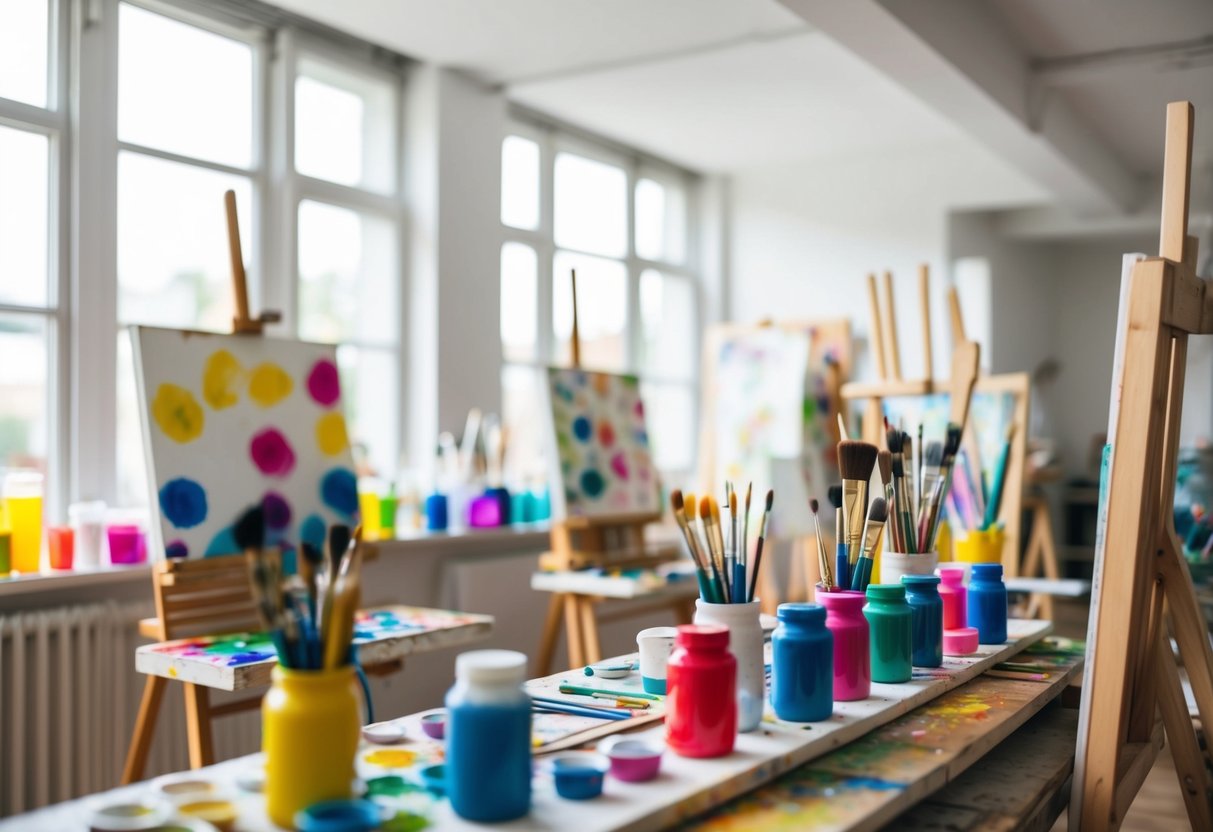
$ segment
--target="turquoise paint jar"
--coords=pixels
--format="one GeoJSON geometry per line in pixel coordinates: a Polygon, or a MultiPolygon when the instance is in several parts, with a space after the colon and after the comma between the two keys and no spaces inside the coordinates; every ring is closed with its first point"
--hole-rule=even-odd
{"type": "Polygon", "coordinates": [[[833,711],[833,636],[825,625],[826,612],[824,606],[808,603],[784,603],[777,608],[778,625],[772,636],[772,662],[771,705],[778,719],[796,722],[813,722],[828,719],[833,711]]]}
{"type": "Polygon", "coordinates": [[[912,614],[910,606],[906,602],[905,588],[900,584],[872,584],[867,587],[864,615],[869,624],[872,681],[880,683],[900,683],[909,681],[912,676],[912,614]]]}
{"type": "Polygon", "coordinates": [[[912,665],[919,667],[941,667],[943,658],[942,642],[943,636],[943,604],[939,592],[940,578],[934,575],[907,575],[900,579],[906,590],[906,600],[911,609],[912,639],[912,665]]]}

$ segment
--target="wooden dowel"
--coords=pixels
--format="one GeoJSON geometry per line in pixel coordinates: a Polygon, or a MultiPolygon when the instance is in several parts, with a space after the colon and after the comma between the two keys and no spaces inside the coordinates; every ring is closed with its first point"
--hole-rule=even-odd
{"type": "Polygon", "coordinates": [[[875,275],[870,273],[867,277],[869,298],[871,315],[870,342],[871,351],[875,358],[877,370],[881,379],[886,381],[888,377],[882,335],[881,315],[875,275]]]}
{"type": "Polygon", "coordinates": [[[581,350],[578,315],[576,270],[572,269],[571,275],[572,319],[572,326],[570,346],[571,350],[571,364],[573,368],[581,368],[581,350]]]}
{"type": "Polygon", "coordinates": [[[958,291],[954,285],[948,288],[947,296],[950,316],[952,345],[953,350],[967,340],[961,310],[958,291]]]}
{"type": "Polygon", "coordinates": [[[893,297],[892,276],[891,272],[886,270],[883,274],[883,281],[885,301],[885,346],[889,353],[888,366],[894,380],[902,379],[899,349],[896,324],[896,307],[893,297]]]}
{"type": "Polygon", "coordinates": [[[1160,239],[1160,255],[1179,264],[1185,260],[1184,252],[1187,235],[1193,132],[1193,105],[1189,102],[1181,101],[1168,104],[1166,116],[1166,130],[1160,239]]]}
{"type": "Polygon", "coordinates": [[[922,328],[924,364],[924,379],[929,382],[933,380],[933,366],[932,337],[930,315],[930,295],[929,288],[930,284],[929,267],[926,263],[919,265],[919,287],[922,328]]]}
{"type": "Polygon", "coordinates": [[[980,346],[975,342],[967,341],[961,343],[953,352],[950,397],[951,397],[949,421],[960,426],[963,431],[967,421],[972,392],[977,379],[980,355],[980,346]]]}
{"type": "Polygon", "coordinates": [[[248,331],[256,322],[250,320],[246,274],[243,261],[235,194],[234,190],[228,189],[224,195],[224,200],[231,272],[233,285],[235,316],[233,322],[233,331],[238,332],[248,331]]]}

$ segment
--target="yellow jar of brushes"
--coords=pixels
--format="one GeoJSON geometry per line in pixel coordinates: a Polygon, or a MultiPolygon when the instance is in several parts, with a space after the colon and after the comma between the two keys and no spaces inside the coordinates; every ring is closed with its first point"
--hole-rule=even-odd
{"type": "Polygon", "coordinates": [[[293,830],[295,814],[300,810],[321,801],[351,797],[360,728],[359,698],[356,693],[354,669],[350,664],[329,670],[300,670],[274,667],[272,685],[263,701],[263,750],[265,754],[266,778],[265,794],[268,813],[274,824],[293,830]]]}

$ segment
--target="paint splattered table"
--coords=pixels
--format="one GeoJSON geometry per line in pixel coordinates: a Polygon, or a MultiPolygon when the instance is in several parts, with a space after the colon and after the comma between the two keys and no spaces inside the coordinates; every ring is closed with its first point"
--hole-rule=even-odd
{"type": "MultiPolygon", "coordinates": [[[[245,633],[162,642],[141,647],[136,650],[136,668],[139,672],[230,691],[269,686],[277,655],[266,634],[245,633]]],[[[417,653],[465,645],[488,638],[495,622],[492,616],[418,607],[387,606],[360,611],[356,622],[355,641],[360,662],[365,665],[383,663],[417,653]]]]}

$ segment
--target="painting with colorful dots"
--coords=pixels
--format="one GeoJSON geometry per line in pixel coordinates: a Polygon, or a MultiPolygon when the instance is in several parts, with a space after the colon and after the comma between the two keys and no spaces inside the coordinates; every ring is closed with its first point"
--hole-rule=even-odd
{"type": "Polygon", "coordinates": [[[245,509],[258,501],[265,507],[269,540],[296,544],[301,540],[322,544],[328,524],[356,521],[358,506],[355,475],[341,398],[335,346],[266,338],[199,333],[144,327],[131,327],[152,502],[159,522],[153,522],[153,552],[171,557],[196,558],[238,553],[230,527],[245,509]]]}
{"type": "Polygon", "coordinates": [[[559,471],[554,478],[553,509],[556,516],[579,516],[652,513],[661,511],[658,484],[650,448],[644,409],[637,377],[559,368],[549,368],[549,391],[556,453],[549,455],[558,463],[559,471]]]}

